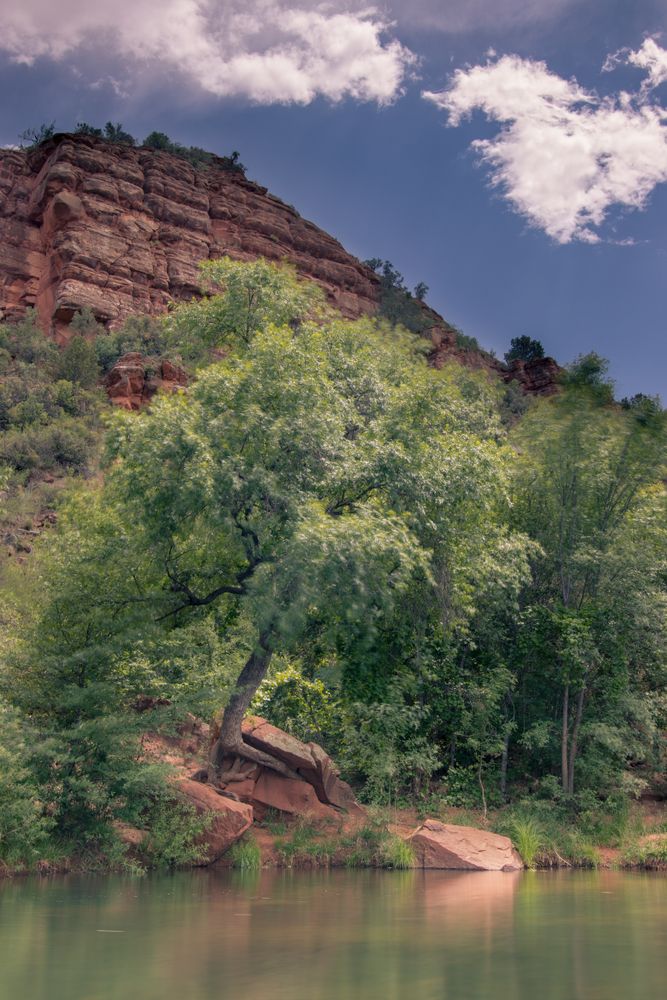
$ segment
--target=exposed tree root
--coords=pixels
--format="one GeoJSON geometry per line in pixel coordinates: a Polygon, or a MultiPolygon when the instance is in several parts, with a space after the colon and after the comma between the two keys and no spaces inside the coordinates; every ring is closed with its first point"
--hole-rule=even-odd
{"type": "Polygon", "coordinates": [[[242,761],[249,761],[272,770],[285,777],[300,780],[300,775],[285,764],[271,755],[253,747],[244,742],[236,743],[231,746],[224,746],[219,739],[213,749],[211,756],[211,764],[209,768],[209,782],[216,785],[244,780],[251,769],[242,769],[242,761]],[[230,768],[223,770],[221,766],[224,758],[235,758],[230,768]]]}

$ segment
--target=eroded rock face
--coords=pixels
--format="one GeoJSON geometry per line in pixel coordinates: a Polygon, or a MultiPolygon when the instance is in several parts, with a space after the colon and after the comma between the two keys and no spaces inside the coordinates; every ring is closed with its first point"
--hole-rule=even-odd
{"type": "Polygon", "coordinates": [[[205,849],[201,864],[208,865],[219,859],[250,827],[253,821],[253,810],[250,805],[221,795],[208,785],[185,778],[179,778],[175,783],[176,789],[188,804],[194,807],[198,814],[212,813],[214,818],[208,829],[202,834],[199,842],[205,849]]]}
{"type": "Polygon", "coordinates": [[[68,336],[68,324],[75,312],[89,306],[99,321],[117,327],[130,313],[163,314],[170,302],[188,299],[199,292],[198,262],[227,255],[240,259],[289,260],[302,275],[322,285],[335,307],[351,318],[376,310],[379,280],[370,270],[345,251],[336,240],[300,216],[297,211],[239,173],[222,169],[222,162],[197,170],[185,161],[166,152],[110,144],[89,136],[60,135],[32,151],[0,150],[0,311],[4,318],[20,318],[28,307],[37,307],[43,327],[64,341],[68,336]]]}
{"type": "Polygon", "coordinates": [[[505,382],[517,381],[525,392],[530,395],[546,396],[552,395],[558,391],[558,380],[564,371],[552,357],[545,357],[526,362],[519,360],[514,360],[503,374],[505,382]]]}
{"type": "Polygon", "coordinates": [[[515,871],[523,868],[523,862],[508,838],[479,829],[442,823],[436,820],[428,819],[413,833],[409,840],[415,851],[418,865],[423,868],[436,869],[497,871],[515,871]]]}
{"type": "Polygon", "coordinates": [[[563,372],[562,367],[551,357],[541,358],[526,362],[519,360],[512,362],[509,366],[485,351],[466,350],[457,346],[455,330],[443,323],[436,324],[431,332],[433,347],[430,360],[434,367],[440,368],[453,359],[466,366],[484,370],[508,383],[516,381],[526,394],[542,396],[555,394],[558,390],[558,381],[563,372]]]}
{"type": "Polygon", "coordinates": [[[158,390],[174,392],[188,385],[188,376],[184,369],[165,359],[157,359],[144,356],[137,352],[131,352],[118,359],[109,372],[104,383],[108,397],[112,403],[129,410],[138,410],[149,401],[158,390]]]}
{"type": "MultiPolygon", "coordinates": [[[[300,216],[297,211],[239,173],[223,169],[222,159],[200,170],[171,153],[111,144],[90,136],[59,135],[34,150],[0,150],[0,319],[21,319],[28,307],[36,307],[42,327],[64,344],[70,337],[69,324],[75,313],[88,306],[99,321],[113,330],[131,314],[162,315],[171,303],[186,300],[200,293],[198,263],[228,255],[240,260],[263,258],[293,263],[300,275],[321,285],[332,303],[349,319],[377,312],[381,285],[376,274],[346,251],[337,240],[300,216]]],[[[508,381],[516,379],[528,393],[547,394],[556,391],[555,376],[560,370],[552,358],[508,367],[484,352],[462,350],[456,343],[456,332],[434,311],[424,307],[433,327],[432,363],[437,367],[453,358],[468,366],[482,368],[508,381]]],[[[131,373],[136,391],[115,395],[113,401],[133,409],[139,397],[147,398],[131,373]]]]}

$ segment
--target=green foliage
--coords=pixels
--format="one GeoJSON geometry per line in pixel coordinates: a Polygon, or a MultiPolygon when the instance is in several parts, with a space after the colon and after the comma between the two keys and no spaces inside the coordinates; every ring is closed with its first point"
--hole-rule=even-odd
{"type": "Polygon", "coordinates": [[[104,139],[111,143],[133,146],[137,144],[133,136],[124,129],[121,123],[108,121],[104,126],[102,131],[104,139]]]}
{"type": "Polygon", "coordinates": [[[322,315],[324,311],[324,294],[318,286],[298,279],[294,268],[287,264],[277,265],[261,259],[246,264],[227,257],[201,264],[203,289],[209,293],[203,300],[182,306],[171,315],[167,331],[167,342],[184,357],[196,360],[207,359],[211,348],[248,346],[256,334],[268,332],[272,325],[296,328],[305,321],[322,315]]]}
{"type": "Polygon", "coordinates": [[[56,377],[61,380],[68,381],[85,389],[93,388],[97,382],[99,374],[94,344],[77,333],[60,353],[56,367],[56,377]]]}
{"type": "Polygon", "coordinates": [[[26,724],[15,710],[0,700],[0,871],[3,864],[10,866],[35,863],[46,844],[50,824],[43,811],[38,784],[30,766],[30,743],[31,735],[26,724]]]}
{"type": "Polygon", "coordinates": [[[167,341],[163,321],[150,316],[129,316],[119,330],[99,332],[94,341],[97,362],[104,373],[108,372],[119,358],[127,353],[136,352],[146,356],[163,357],[167,352],[167,341]]]}
{"type": "Polygon", "coordinates": [[[604,361],[589,355],[571,366],[561,395],[532,407],[516,430],[520,457],[516,465],[515,522],[539,542],[533,566],[533,582],[523,595],[523,609],[512,628],[510,654],[524,689],[523,729],[518,738],[528,752],[525,765],[531,774],[560,770],[562,787],[571,795],[575,793],[575,771],[583,788],[596,788],[602,795],[632,780],[626,765],[653,757],[661,709],[647,693],[662,686],[667,658],[663,565],[666,551],[665,493],[659,484],[664,472],[667,440],[665,414],[656,408],[623,409],[609,404],[611,390],[604,361]],[[545,729],[549,717],[560,721],[545,729]]]}
{"type": "Polygon", "coordinates": [[[512,427],[524,415],[531,405],[531,399],[523,390],[520,383],[514,379],[505,385],[501,402],[501,413],[503,424],[507,427],[512,427]]]}
{"type": "Polygon", "coordinates": [[[312,741],[327,746],[332,743],[340,725],[340,710],[331,693],[321,680],[308,680],[291,664],[284,669],[277,670],[261,684],[251,706],[252,712],[266,719],[275,725],[305,742],[312,741]]]}
{"type": "Polygon", "coordinates": [[[147,830],[147,834],[141,846],[141,857],[150,868],[170,869],[203,863],[206,857],[206,849],[201,840],[202,836],[210,827],[215,818],[215,813],[199,815],[194,808],[174,797],[167,790],[145,809],[142,821],[147,830]]]}
{"type": "Polygon", "coordinates": [[[544,349],[541,342],[526,335],[511,338],[509,351],[505,354],[505,362],[508,364],[515,360],[521,360],[527,362],[542,358],[544,357],[544,349]]]}
{"type": "Polygon", "coordinates": [[[390,835],[382,842],[380,851],[381,855],[382,867],[398,870],[414,869],[416,861],[414,851],[411,845],[400,837],[394,835],[390,835]]]}
{"type": "Polygon", "coordinates": [[[641,844],[633,844],[624,851],[621,862],[623,866],[639,867],[651,870],[667,870],[667,838],[657,837],[653,840],[648,840],[641,844]]]}
{"type": "MultiPolygon", "coordinates": [[[[451,808],[503,806],[498,823],[514,836],[528,862],[597,864],[593,843],[627,844],[631,832],[622,805],[665,767],[667,632],[666,428],[659,401],[643,396],[615,405],[602,359],[586,355],[569,368],[559,395],[519,408],[480,374],[456,365],[436,372],[425,364],[423,341],[369,318],[348,324],[326,307],[321,291],[265,260],[246,264],[225,260],[205,265],[206,297],[174,310],[166,321],[132,320],[121,331],[101,334],[93,313],[80,314],[71,352],[59,354],[30,315],[22,324],[0,326],[0,469],[4,529],[35,544],[27,565],[2,571],[8,584],[0,609],[6,638],[0,659],[0,689],[13,714],[0,735],[0,752],[16,761],[28,726],[30,753],[0,792],[19,818],[37,810],[47,841],[112,858],[116,820],[154,831],[155,864],[179,864],[197,846],[189,816],[175,817],[173,839],[162,776],[142,760],[137,717],[129,709],[139,694],[168,699],[173,717],[187,710],[208,718],[238,690],[242,667],[260,650],[266,679],[250,707],[300,738],[324,743],[365,799],[383,804],[417,800],[451,808]],[[157,398],[147,412],[112,417],[103,482],[74,489],[58,510],[58,527],[33,542],[39,475],[46,470],[94,473],[101,411],[92,381],[90,336],[103,371],[128,350],[211,361],[184,395],[157,398]]],[[[286,861],[338,859],[337,849],[307,827],[275,824],[286,861]]],[[[343,845],[352,864],[381,864],[401,851],[374,826],[343,845]]],[[[243,689],[249,703],[260,677],[243,689]]],[[[389,266],[386,281],[402,284],[389,266]]]]}
{"type": "Polygon", "coordinates": [[[464,334],[461,330],[455,329],[455,341],[456,347],[466,352],[479,352],[481,349],[479,343],[475,337],[464,334]]]}
{"type": "Polygon", "coordinates": [[[424,733],[420,731],[424,715],[424,709],[397,700],[393,703],[357,703],[351,706],[348,720],[344,730],[340,759],[345,772],[362,784],[364,799],[376,805],[389,805],[419,793],[439,766],[437,749],[424,733]]]}
{"type": "Polygon", "coordinates": [[[149,148],[164,151],[183,158],[196,167],[213,165],[218,168],[245,175],[246,168],[240,161],[240,155],[236,150],[228,156],[219,157],[199,147],[193,146],[187,147],[170,139],[168,135],[159,131],[153,131],[144,139],[142,146],[149,148]]]}
{"type": "Polygon", "coordinates": [[[527,868],[533,869],[544,846],[544,833],[536,819],[531,816],[524,816],[516,815],[511,823],[512,839],[515,846],[527,868]]]}
{"type": "Polygon", "coordinates": [[[227,855],[231,862],[233,868],[244,870],[259,870],[261,867],[261,852],[259,847],[255,840],[251,837],[246,835],[232,845],[227,855]]]}
{"type": "Polygon", "coordinates": [[[26,148],[31,149],[35,148],[52,138],[56,131],[54,120],[49,123],[43,123],[36,127],[28,128],[21,133],[19,137],[22,146],[26,146],[26,148]]]}
{"type": "Polygon", "coordinates": [[[407,287],[403,277],[394,267],[391,261],[373,258],[363,262],[380,276],[380,314],[394,326],[399,325],[412,332],[424,335],[433,325],[433,320],[423,305],[423,300],[429,289],[422,281],[417,285],[412,294],[407,287]]]}

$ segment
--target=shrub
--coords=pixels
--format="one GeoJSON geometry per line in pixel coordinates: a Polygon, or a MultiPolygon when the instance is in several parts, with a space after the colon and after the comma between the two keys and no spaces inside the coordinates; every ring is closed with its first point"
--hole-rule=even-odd
{"type": "Polygon", "coordinates": [[[346,773],[363,781],[363,796],[366,801],[380,805],[393,805],[401,798],[418,794],[439,765],[437,749],[421,731],[425,710],[418,706],[409,706],[398,700],[392,703],[353,704],[344,727],[341,760],[346,773]]]}
{"type": "Polygon", "coordinates": [[[0,701],[0,862],[11,865],[34,862],[46,844],[49,827],[49,823],[41,807],[39,790],[35,776],[29,765],[30,754],[23,724],[17,712],[4,703],[0,701]]]}
{"type": "Polygon", "coordinates": [[[252,711],[289,733],[306,742],[311,741],[326,745],[330,743],[340,724],[340,715],[338,706],[321,680],[308,680],[292,664],[262,682],[251,707],[252,711]]]}
{"type": "Polygon", "coordinates": [[[88,389],[93,387],[98,380],[99,372],[97,363],[95,345],[77,333],[61,351],[54,367],[56,378],[74,383],[88,389]]]}
{"type": "Polygon", "coordinates": [[[97,362],[104,373],[108,372],[119,358],[130,352],[137,352],[149,356],[163,355],[167,348],[162,321],[146,316],[133,316],[128,318],[120,330],[105,332],[96,337],[94,345],[96,353],[97,362]]]}
{"type": "Polygon", "coordinates": [[[151,868],[173,868],[197,864],[203,861],[206,855],[206,848],[199,842],[202,835],[210,826],[214,819],[214,813],[198,814],[195,808],[167,794],[157,799],[145,812],[143,822],[148,829],[148,835],[142,847],[142,853],[151,868]]]}
{"type": "Polygon", "coordinates": [[[480,351],[480,347],[479,343],[475,337],[466,335],[461,331],[455,328],[455,342],[457,347],[462,350],[468,352],[475,352],[480,351]]]}
{"type": "Polygon", "coordinates": [[[423,307],[423,300],[429,289],[422,281],[417,284],[413,294],[407,288],[403,277],[390,261],[377,258],[373,258],[363,262],[380,276],[380,313],[394,325],[400,325],[415,333],[425,334],[434,325],[428,313],[423,307]]]}

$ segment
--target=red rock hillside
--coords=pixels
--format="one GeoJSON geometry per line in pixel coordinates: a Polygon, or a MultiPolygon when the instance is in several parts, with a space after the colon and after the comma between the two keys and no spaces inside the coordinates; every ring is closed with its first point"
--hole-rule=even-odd
{"type": "MultiPolygon", "coordinates": [[[[59,134],[33,150],[0,150],[0,319],[19,319],[29,307],[36,307],[44,329],[65,343],[70,320],[76,312],[88,306],[99,321],[113,328],[131,314],[161,314],[172,302],[187,299],[199,293],[198,262],[227,255],[240,259],[264,258],[290,261],[302,276],[321,284],[334,306],[350,318],[377,311],[381,284],[374,272],[344,250],[337,241],[242,173],[226,169],[221,158],[197,170],[182,158],[166,152],[109,143],[91,136],[59,134]]],[[[438,364],[451,355],[470,365],[488,368],[507,380],[515,377],[529,392],[552,393],[558,367],[551,359],[541,362],[539,374],[529,364],[510,370],[487,354],[457,350],[449,325],[435,316],[433,361],[438,364]]]]}

